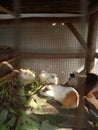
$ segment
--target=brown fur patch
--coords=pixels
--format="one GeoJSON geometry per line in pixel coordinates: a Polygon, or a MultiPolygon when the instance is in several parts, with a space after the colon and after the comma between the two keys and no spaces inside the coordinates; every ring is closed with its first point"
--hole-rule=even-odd
{"type": "Polygon", "coordinates": [[[78,104],[77,103],[79,99],[79,96],[77,95],[78,94],[73,91],[72,91],[68,93],[64,99],[62,103],[64,107],[64,108],[69,109],[70,108],[74,108],[78,107],[78,104]]]}
{"type": "Polygon", "coordinates": [[[93,90],[88,93],[87,96],[87,97],[92,98],[93,97],[98,98],[98,89],[95,90],[97,91],[93,91],[93,90]]]}

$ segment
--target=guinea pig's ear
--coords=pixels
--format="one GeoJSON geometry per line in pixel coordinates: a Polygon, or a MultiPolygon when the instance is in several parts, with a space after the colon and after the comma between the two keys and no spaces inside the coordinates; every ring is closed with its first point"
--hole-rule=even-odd
{"type": "Polygon", "coordinates": [[[70,73],[70,77],[73,78],[75,78],[75,74],[74,73],[70,73]]]}

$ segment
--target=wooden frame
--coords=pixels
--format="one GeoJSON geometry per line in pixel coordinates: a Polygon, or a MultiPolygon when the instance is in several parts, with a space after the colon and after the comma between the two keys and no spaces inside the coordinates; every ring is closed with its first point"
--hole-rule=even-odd
{"type": "Polygon", "coordinates": [[[98,59],[98,55],[96,52],[95,54],[96,44],[96,24],[98,12],[96,12],[91,14],[89,19],[88,22],[89,26],[88,27],[88,35],[87,42],[85,42],[85,41],[82,37],[78,31],[73,25],[72,23],[74,22],[78,22],[82,20],[81,19],[80,17],[67,18],[61,17],[49,17],[51,18],[47,17],[41,18],[42,17],[24,18],[21,19],[19,18],[7,20],[0,20],[0,24],[3,25],[1,24],[6,25],[7,24],[11,25],[13,24],[15,25],[28,23],[37,22],[35,21],[44,23],[46,22],[51,23],[49,22],[54,23],[52,22],[59,23],[64,22],[66,25],[71,31],[75,36],[80,43],[84,50],[84,53],[81,54],[77,53],[78,54],[69,53],[65,54],[67,53],[56,54],[58,53],[54,54],[45,53],[20,53],[21,57],[28,58],[35,58],[33,57],[40,58],[85,58],[85,66],[86,72],[90,72],[93,69],[94,65],[94,60],[96,56],[98,59]]]}
{"type": "MultiPolygon", "coordinates": [[[[45,23],[65,23],[73,33],[76,37],[84,49],[87,46],[83,45],[85,44],[85,42],[80,34],[76,29],[70,22],[78,22],[82,20],[78,17],[72,17],[74,18],[70,17],[68,18],[60,17],[56,18],[58,17],[49,17],[51,18],[47,17],[41,18],[35,17],[37,18],[25,18],[19,19],[21,18],[6,20],[0,20],[0,24],[2,25],[3,23],[3,25],[10,24],[8,25],[12,24],[10,25],[14,24],[15,25],[29,23],[36,22],[40,23],[38,22],[45,23]]],[[[21,57],[24,58],[85,58],[85,50],[84,53],[80,54],[82,53],[53,53],[55,54],[51,53],[53,54],[45,53],[28,53],[30,52],[26,53],[20,53],[21,57]]],[[[15,49],[18,50],[19,52],[19,49],[15,49]]]]}
{"type": "Polygon", "coordinates": [[[81,35],[74,26],[70,23],[66,23],[67,26],[72,32],[80,43],[84,50],[85,52],[87,48],[86,43],[81,35]]]}
{"type": "Polygon", "coordinates": [[[96,25],[98,24],[96,24],[98,17],[98,12],[97,12],[93,14],[92,14],[89,19],[88,32],[87,47],[87,54],[86,52],[87,56],[86,54],[85,68],[87,73],[90,72],[92,72],[94,67],[96,52],[95,54],[96,46],[96,38],[97,32],[96,25]]]}
{"type": "Polygon", "coordinates": [[[85,53],[80,54],[82,53],[50,53],[52,54],[48,53],[33,53],[27,52],[29,53],[20,53],[20,57],[23,58],[39,58],[37,59],[46,58],[52,58],[56,59],[61,58],[59,59],[70,58],[84,58],[85,57],[85,53]]]}
{"type": "Polygon", "coordinates": [[[22,18],[16,17],[18,18],[10,19],[0,19],[0,25],[15,25],[19,24],[17,25],[22,24],[31,23],[35,22],[40,23],[62,23],[60,22],[64,23],[73,22],[77,22],[81,21],[81,18],[79,17],[40,17],[26,18],[22,18]]]}

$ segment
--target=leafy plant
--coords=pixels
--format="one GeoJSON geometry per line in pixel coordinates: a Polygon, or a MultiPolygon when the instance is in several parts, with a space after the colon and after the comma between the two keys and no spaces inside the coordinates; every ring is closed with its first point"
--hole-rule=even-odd
{"type": "Polygon", "coordinates": [[[20,118],[18,120],[17,125],[15,130],[39,130],[40,124],[36,122],[29,118],[27,114],[24,113],[26,112],[22,112],[22,114],[20,118]]]}
{"type": "Polygon", "coordinates": [[[8,111],[9,110],[5,109],[1,111],[0,114],[0,130],[9,130],[6,124],[5,125],[6,118],[7,120],[8,111]]]}
{"type": "Polygon", "coordinates": [[[40,90],[44,85],[45,84],[43,84],[38,80],[37,79],[35,80],[34,81],[30,86],[25,87],[25,92],[26,96],[31,96],[37,93],[38,94],[40,90]]]}
{"type": "Polygon", "coordinates": [[[4,80],[4,81],[0,83],[0,104],[9,103],[15,103],[16,99],[17,101],[17,96],[16,92],[15,87],[16,84],[15,79],[11,79],[7,80],[4,80]]]}
{"type": "Polygon", "coordinates": [[[47,120],[43,122],[41,126],[40,130],[60,130],[57,126],[53,125],[51,125],[47,120]]]}
{"type": "Polygon", "coordinates": [[[3,109],[0,113],[0,122],[4,123],[6,119],[8,114],[8,110],[7,109],[3,109]]]}

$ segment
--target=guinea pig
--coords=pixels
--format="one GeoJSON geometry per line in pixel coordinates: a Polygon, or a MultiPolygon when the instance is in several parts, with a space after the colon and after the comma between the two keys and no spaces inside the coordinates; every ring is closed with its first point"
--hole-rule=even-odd
{"type": "Polygon", "coordinates": [[[20,69],[20,73],[18,77],[20,83],[25,86],[26,85],[33,83],[34,80],[36,76],[34,72],[33,72],[29,69],[20,69]]]}
{"type": "Polygon", "coordinates": [[[50,73],[45,71],[42,71],[39,75],[40,80],[42,83],[51,84],[49,83],[54,84],[58,84],[59,82],[58,74],[54,73],[50,73]]]}
{"type": "Polygon", "coordinates": [[[78,84],[79,77],[79,73],[75,71],[72,73],[70,73],[70,76],[68,80],[64,85],[73,86],[75,88],[77,88],[78,84]]]}
{"type": "Polygon", "coordinates": [[[65,109],[70,109],[77,108],[79,105],[79,95],[77,91],[72,87],[66,87],[59,85],[46,85],[40,90],[40,94],[47,97],[48,95],[48,97],[52,97],[57,101],[61,103],[65,109]]]}

